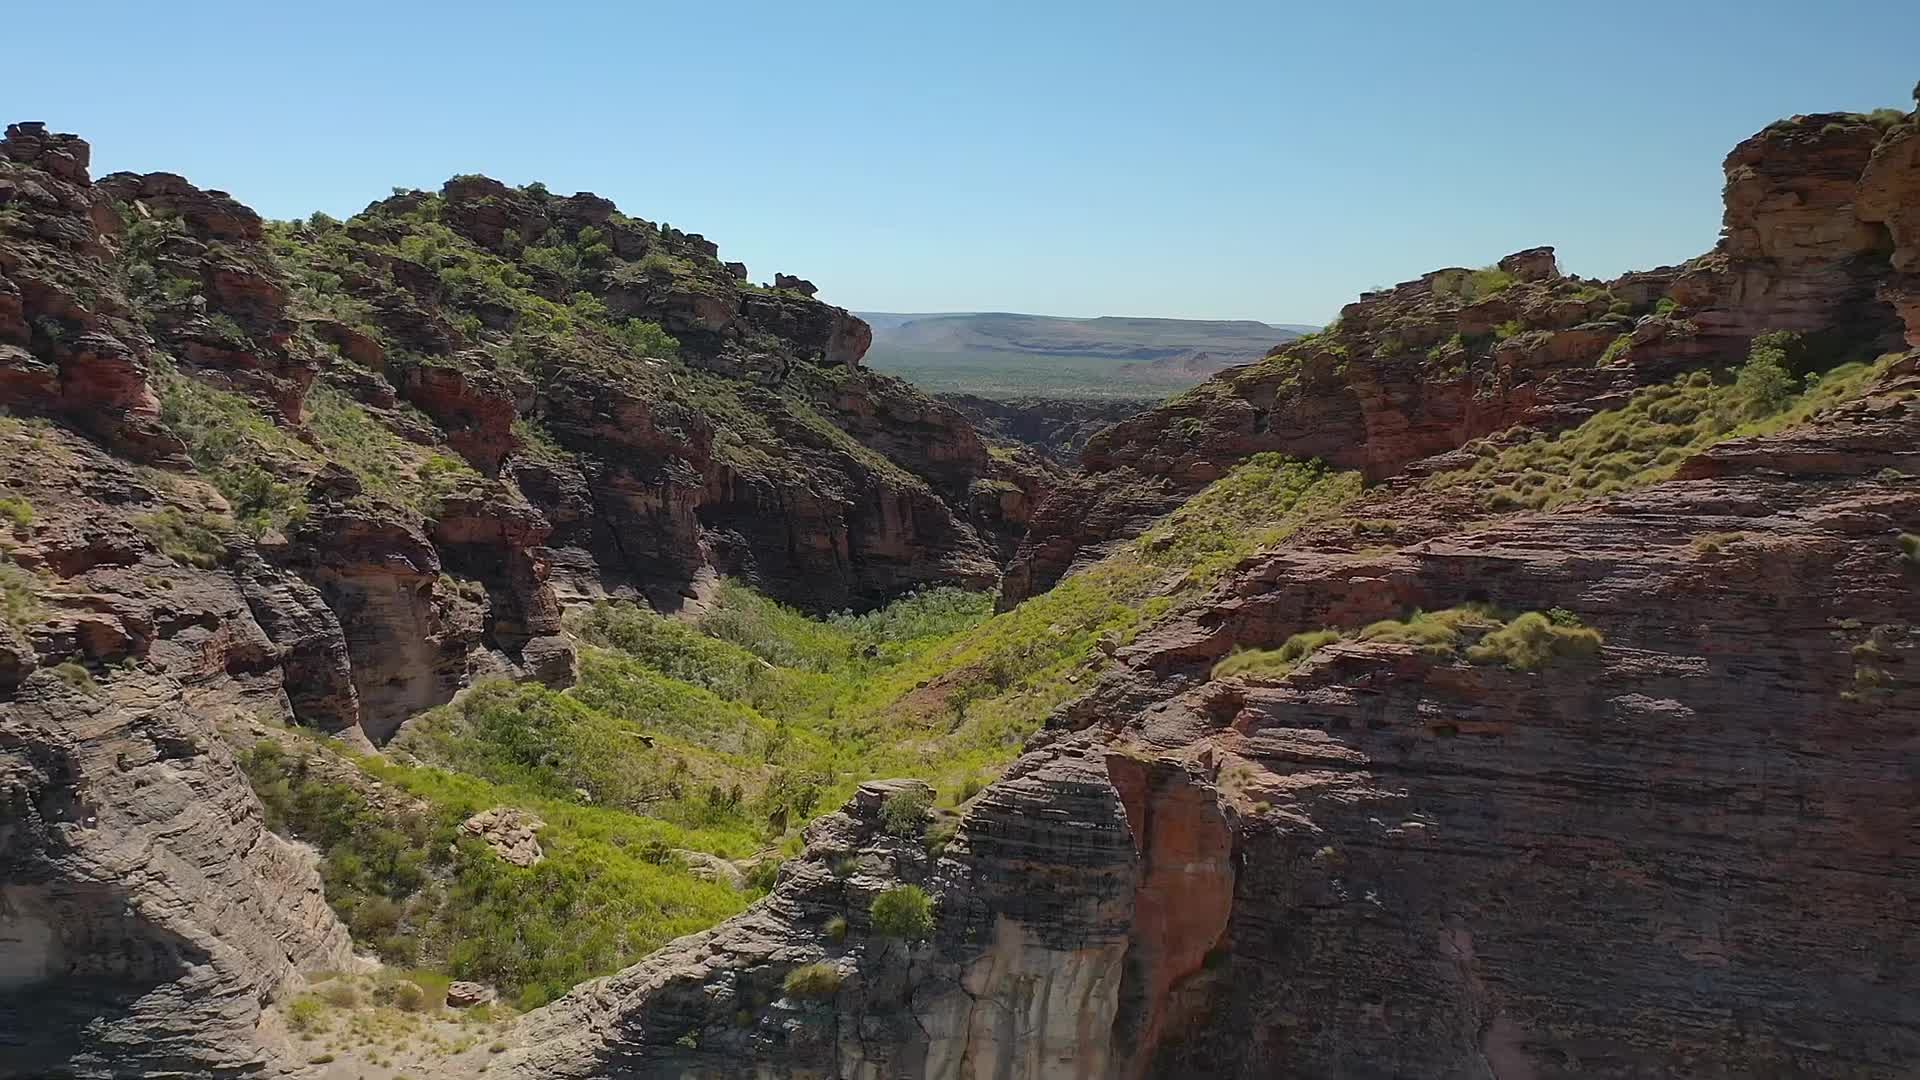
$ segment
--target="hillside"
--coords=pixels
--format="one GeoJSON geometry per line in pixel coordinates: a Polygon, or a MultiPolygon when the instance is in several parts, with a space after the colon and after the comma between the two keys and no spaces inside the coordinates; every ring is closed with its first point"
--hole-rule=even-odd
{"type": "Polygon", "coordinates": [[[1299,336],[1299,332],[1249,320],[1191,320],[1126,317],[1071,318],[1005,313],[971,313],[916,315],[861,313],[875,327],[875,345],[904,350],[936,352],[1020,352],[1048,356],[1081,356],[1128,361],[1154,361],[1203,352],[1218,354],[1228,363],[1261,357],[1275,344],[1299,336]]]}
{"type": "Polygon", "coordinates": [[[911,789],[873,784],[816,825],[765,904],[531,1017],[508,1061],[515,1076],[834,1074],[1049,1077],[1063,1061],[1086,1076],[1907,1076],[1920,1061],[1919,981],[1897,962],[1916,933],[1914,817],[1902,750],[1920,733],[1920,697],[1910,674],[1920,637],[1920,336],[1920,122],[1892,111],[1798,117],[1769,127],[1727,158],[1727,239],[1701,260],[1603,283],[1562,276],[1547,248],[1518,253],[1494,268],[1443,270],[1351,304],[1338,325],[1095,437],[1078,476],[1042,502],[996,620],[1117,605],[1143,620],[1087,657],[1080,686],[1003,774],[922,842],[904,842],[888,811],[911,789]],[[923,892],[933,906],[924,920],[895,911],[923,892]]]}
{"type": "Polygon", "coordinates": [[[875,329],[870,365],[898,375],[931,392],[974,394],[991,398],[1044,397],[1093,400],[1158,397],[1193,384],[1226,367],[1257,360],[1277,343],[1300,337],[1300,331],[1252,321],[1218,321],[1114,317],[1072,318],[1001,313],[906,314],[862,313],[875,329]]]}
{"type": "MultiPolygon", "coordinates": [[[[1920,113],[1802,115],[1767,126],[1727,156],[1723,239],[1696,260],[1601,281],[1564,274],[1544,246],[1362,295],[1338,320],[1151,407],[932,396],[867,368],[868,342],[929,320],[860,320],[788,276],[757,286],[704,239],[624,215],[603,200],[465,176],[379,201],[348,221],[275,222],[170,173],[90,175],[85,141],[17,124],[0,153],[0,1077],[931,1078],[1910,1076],[1920,1067],[1920,838],[1911,763],[1920,717],[1920,113]]],[[[1042,364],[1077,333],[987,318],[991,364],[1042,364]]],[[[1117,370],[1173,358],[1107,355],[1111,337],[1059,356],[1117,399],[1117,370]]]]}

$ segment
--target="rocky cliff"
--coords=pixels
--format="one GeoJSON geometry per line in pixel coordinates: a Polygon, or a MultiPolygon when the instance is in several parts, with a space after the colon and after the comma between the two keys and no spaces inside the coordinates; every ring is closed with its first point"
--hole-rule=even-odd
{"type": "Polygon", "coordinates": [[[1920,206],[1919,173],[1887,174],[1908,128],[1830,115],[1776,124],[1730,158],[1729,235],[1719,251],[1688,266],[1601,284],[1561,277],[1548,250],[1519,253],[1490,271],[1444,271],[1350,306],[1338,329],[1111,431],[1087,451],[1087,474],[1047,504],[1035,526],[1080,526],[1052,555],[1053,574],[1101,543],[1110,554],[1083,581],[1171,543],[1166,519],[1131,547],[1112,543],[1211,481],[1244,490],[1235,462],[1266,448],[1319,456],[1376,479],[1332,514],[1306,520],[1196,595],[1190,574],[1162,583],[1174,612],[1088,666],[1095,688],[1059,711],[1008,772],[925,844],[904,842],[881,811],[899,792],[877,784],[815,826],[771,897],[750,912],[531,1017],[506,1060],[514,1075],[601,1077],[1907,1076],[1920,1066],[1914,966],[1916,832],[1906,748],[1920,731],[1920,695],[1909,672],[1920,644],[1920,352],[1826,378],[1800,410],[1689,442],[1687,423],[1786,372],[1900,345],[1904,247],[1868,226],[1920,206]],[[1545,447],[1569,454],[1585,496],[1546,499],[1507,465],[1545,447]],[[909,884],[931,895],[938,919],[924,936],[877,926],[874,898],[909,884]],[[1659,468],[1630,476],[1585,464],[1640,450],[1659,468]],[[1752,353],[1738,383],[1716,384],[1708,369],[1752,353]],[[1872,210],[1863,171],[1901,208],[1872,210]]]}
{"type": "Polygon", "coordinates": [[[1362,470],[1376,481],[1479,437],[1515,427],[1554,430],[1571,426],[1631,391],[1685,368],[1736,361],[1761,331],[1799,331],[1820,353],[1869,356],[1900,343],[1915,291],[1910,220],[1915,181],[1913,125],[1888,113],[1804,115],[1769,126],[1727,156],[1723,237],[1714,251],[1683,264],[1601,281],[1562,275],[1550,247],[1520,252],[1484,269],[1448,268],[1358,299],[1326,331],[1277,347],[1264,361],[1232,371],[1090,439],[1081,457],[1082,472],[1039,507],[1003,587],[1008,604],[1040,591],[1145,526],[1255,452],[1274,451],[1362,470]]]}
{"type": "MultiPolygon", "coordinates": [[[[1920,371],[1912,223],[1920,200],[1913,117],[1828,115],[1774,124],[1729,157],[1726,238],[1701,260],[1601,283],[1562,275],[1547,248],[1366,295],[1332,328],[1094,438],[1080,474],[1044,500],[1005,591],[1020,606],[889,668],[875,655],[814,730],[909,764],[945,754],[1005,771],[934,811],[921,781],[870,782],[805,829],[766,897],[612,975],[589,980],[482,1041],[414,1049],[417,1076],[772,1078],[1911,1076],[1920,1066],[1920,854],[1909,748],[1920,735],[1920,371]]],[[[625,594],[673,608],[723,572],[821,608],[933,582],[985,582],[1041,486],[941,405],[854,367],[866,334],[794,278],[755,288],[698,237],[620,216],[602,201],[466,178],[383,201],[349,222],[263,223],[228,198],[162,174],[87,179],[85,144],[18,125],[0,153],[0,394],[4,394],[0,653],[0,1075],[309,1075],[333,1065],[285,1038],[282,1004],[310,973],[354,963],[307,851],[270,833],[232,750],[303,723],[364,751],[479,677],[516,678],[407,729],[420,753],[493,722],[551,782],[554,818],[597,815],[621,786],[551,759],[560,745],[636,763],[667,738],[609,720],[554,741],[555,716],[588,706],[535,685],[640,665],[629,638],[679,675],[753,688],[769,712],[824,677],[639,613],[602,609],[597,631],[576,644],[558,617],[570,599],[625,594]]],[[[679,692],[693,727],[727,711],[780,728],[703,686],[679,692]]],[[[516,903],[594,896],[573,879],[528,874],[516,903]]],[[[517,810],[516,867],[562,856],[517,810]]],[[[575,869],[658,834],[625,830],[573,852],[575,869]]],[[[493,859],[483,841],[428,833],[447,859],[493,859]]],[[[344,760],[362,801],[406,800],[344,760]]],[[[706,768],[690,740],[666,771],[706,768]]],[[[608,679],[594,709],[629,716],[608,679]]]]}
{"type": "Polygon", "coordinates": [[[958,413],[858,365],[871,335],[861,321],[799,289],[753,286],[702,237],[624,216],[605,200],[458,176],[437,193],[398,193],[348,221],[268,222],[229,196],[164,172],[90,177],[88,143],[32,123],[9,126],[0,154],[0,726],[0,1075],[276,1075],[298,1064],[262,1032],[263,1008],[299,987],[303,973],[350,964],[348,935],[322,897],[313,853],[272,834],[230,748],[296,723],[368,752],[412,716],[487,678],[565,685],[575,678],[575,645],[560,629],[565,602],[622,595],[673,609],[725,574],[814,609],[865,607],[921,585],[990,583],[1020,527],[1020,467],[994,459],[958,413]]]}

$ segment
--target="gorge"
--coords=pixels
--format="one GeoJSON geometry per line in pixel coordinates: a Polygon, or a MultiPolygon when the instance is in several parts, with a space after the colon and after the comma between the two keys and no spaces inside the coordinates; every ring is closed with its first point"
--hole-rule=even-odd
{"type": "Polygon", "coordinates": [[[975,402],[952,405],[862,366],[871,329],[784,272],[762,286],[703,237],[626,215],[605,199],[466,176],[378,201],[353,218],[278,222],[172,173],[91,175],[88,143],[30,122],[8,127],[0,160],[0,1077],[1364,1077],[1911,1076],[1920,1066],[1920,853],[1912,750],[1920,724],[1920,117],[1887,111],[1799,115],[1765,127],[1728,154],[1722,240],[1687,263],[1598,280],[1565,274],[1547,246],[1365,293],[1328,326],[1085,437],[1078,421],[975,402]]]}

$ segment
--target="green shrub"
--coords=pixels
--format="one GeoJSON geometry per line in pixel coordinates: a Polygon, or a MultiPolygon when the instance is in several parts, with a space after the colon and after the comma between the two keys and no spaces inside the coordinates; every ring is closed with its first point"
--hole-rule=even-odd
{"type": "Polygon", "coordinates": [[[1739,371],[1735,385],[1741,419],[1755,419],[1780,411],[1792,400],[1798,388],[1788,366],[1788,350],[1798,339],[1797,335],[1782,333],[1770,333],[1757,336],[1750,347],[1748,361],[1739,371]]]}
{"type": "Polygon", "coordinates": [[[1517,671],[1531,671],[1539,669],[1555,658],[1586,659],[1597,654],[1602,644],[1602,637],[1597,631],[1578,625],[1564,625],[1539,612],[1528,612],[1517,617],[1503,627],[1486,635],[1466,651],[1467,660],[1476,664],[1498,664],[1517,671]]]}
{"type": "Polygon", "coordinates": [[[1283,676],[1302,660],[1326,646],[1343,639],[1342,631],[1330,628],[1294,634],[1279,649],[1256,649],[1238,650],[1218,663],[1212,671],[1212,678],[1222,678],[1235,675],[1249,675],[1275,677],[1283,676]]]}
{"type": "Polygon", "coordinates": [[[186,514],[176,508],[169,507],[159,511],[134,517],[132,524],[167,556],[179,563],[205,568],[216,567],[227,555],[227,544],[221,533],[228,523],[217,515],[206,513],[186,514]]]}
{"type": "Polygon", "coordinates": [[[0,520],[8,521],[16,528],[24,528],[34,520],[34,511],[29,501],[23,498],[0,498],[0,520]]]}
{"type": "Polygon", "coordinates": [[[24,628],[32,625],[37,619],[41,609],[38,599],[38,580],[33,573],[0,556],[0,619],[14,626],[24,628]]]}
{"type": "Polygon", "coordinates": [[[429,970],[409,973],[408,982],[441,984],[445,976],[476,979],[498,986],[528,1009],[545,1003],[586,978],[619,970],[675,937],[710,926],[743,908],[751,898],[723,884],[701,881],[680,865],[651,865],[638,854],[652,839],[735,858],[751,851],[752,838],[682,830],[664,822],[607,808],[572,806],[430,769],[409,769],[370,759],[359,764],[391,789],[425,801],[425,811],[406,809],[406,800],[376,806],[317,766],[318,749],[303,757],[263,742],[241,761],[274,829],[305,839],[322,852],[322,881],[329,903],[348,925],[385,926],[397,908],[398,921],[383,939],[358,942],[399,963],[419,963],[429,970]],[[539,836],[546,857],[532,867],[513,867],[458,829],[461,822],[479,810],[502,805],[524,805],[548,823],[539,836]]]}
{"type": "Polygon", "coordinates": [[[1902,533],[1898,541],[1905,560],[1911,564],[1920,564],[1920,535],[1909,533],[1902,533]]]}
{"type": "Polygon", "coordinates": [[[317,1031],[322,1026],[326,1013],[326,1005],[322,1000],[311,995],[300,995],[290,1002],[287,1009],[287,1022],[290,1029],[298,1033],[317,1031]]]}
{"type": "Polygon", "coordinates": [[[875,898],[870,909],[871,926],[876,935],[907,940],[919,940],[930,936],[934,928],[933,901],[923,889],[913,885],[902,885],[887,890],[875,898]]]}
{"type": "Polygon", "coordinates": [[[51,667],[51,672],[72,688],[89,696],[97,696],[101,691],[99,684],[85,666],[72,659],[51,667]]]}
{"type": "Polygon", "coordinates": [[[822,963],[813,963],[794,968],[783,978],[782,987],[785,994],[793,998],[812,1000],[830,1000],[838,993],[843,980],[841,973],[833,965],[822,963]]]}
{"type": "Polygon", "coordinates": [[[614,341],[625,350],[640,357],[667,359],[677,356],[681,343],[656,323],[635,319],[628,319],[614,328],[610,333],[614,341]]]}
{"type": "Polygon", "coordinates": [[[1632,346],[1632,335],[1628,333],[1623,333],[1610,342],[1602,354],[1600,360],[1604,364],[1609,364],[1619,359],[1628,353],[1632,346]]]}
{"type": "Polygon", "coordinates": [[[823,926],[823,930],[827,938],[831,941],[837,943],[843,942],[847,935],[849,926],[848,921],[842,916],[836,915],[829,918],[823,926]]]}
{"type": "Polygon", "coordinates": [[[925,792],[916,788],[899,791],[889,797],[882,806],[880,814],[883,831],[889,835],[908,838],[919,837],[924,829],[931,801],[925,792]]]}
{"type": "Polygon", "coordinates": [[[1500,619],[1489,609],[1479,605],[1470,605],[1436,612],[1416,612],[1404,620],[1385,620],[1369,625],[1357,635],[1359,641],[1418,645],[1422,652],[1439,655],[1451,653],[1464,633],[1488,629],[1499,625],[1500,619]]]}
{"type": "Polygon", "coordinates": [[[1510,287],[1516,280],[1513,275],[1495,265],[1472,270],[1453,270],[1440,272],[1434,276],[1432,287],[1437,296],[1457,298],[1465,306],[1497,294],[1510,287]]]}
{"type": "Polygon", "coordinates": [[[392,1006],[404,1012],[422,1012],[428,1007],[427,992],[413,981],[401,981],[394,987],[391,999],[392,1006]]]}

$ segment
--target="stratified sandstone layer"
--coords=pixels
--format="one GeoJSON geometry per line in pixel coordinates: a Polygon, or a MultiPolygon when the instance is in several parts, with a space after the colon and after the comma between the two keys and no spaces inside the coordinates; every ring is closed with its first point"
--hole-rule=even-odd
{"type": "Polygon", "coordinates": [[[1778,434],[1730,439],[1684,460],[1669,481],[1556,509],[1492,515],[1425,482],[1456,445],[1516,423],[1550,431],[1619,403],[1631,388],[1745,354],[1751,335],[1779,325],[1880,349],[1902,333],[1884,298],[1899,253],[1853,216],[1860,173],[1894,139],[1846,118],[1812,116],[1769,129],[1731,159],[1729,241],[1704,263],[1601,285],[1561,278],[1545,250],[1504,261],[1516,284],[1464,305],[1450,271],[1362,301],[1319,353],[1311,341],[1115,430],[1088,452],[1090,504],[1056,496],[1055,513],[1150,517],[1258,449],[1316,454],[1379,479],[1338,521],[1303,528],[1128,645],[1090,693],[1064,707],[1001,780],[962,807],[954,839],[936,854],[884,834],[875,818],[884,785],[815,825],[772,897],[746,914],[529,1017],[505,1061],[515,1076],[605,1077],[1382,1077],[1908,1076],[1920,1069],[1920,830],[1908,751],[1920,733],[1920,569],[1901,538],[1920,526],[1920,352],[1891,363],[1866,394],[1778,434]],[[1211,677],[1235,648],[1276,648],[1295,634],[1468,605],[1566,613],[1603,635],[1600,651],[1520,671],[1401,643],[1343,640],[1276,677],[1211,677]],[[924,943],[878,938],[862,920],[873,897],[899,882],[923,885],[938,903],[938,930],[924,943]],[[787,972],[823,962],[842,975],[826,999],[784,991],[787,972]],[[1426,359],[1339,357],[1333,346],[1386,334],[1426,359]],[[1158,478],[1138,500],[1110,486],[1123,467],[1158,478]],[[1405,523],[1389,546],[1354,534],[1361,519],[1405,523]],[[1448,355],[1469,372],[1453,385],[1421,374],[1448,355]],[[1703,288],[1675,307],[1650,310],[1684,278],[1703,288]],[[1506,326],[1486,358],[1455,341],[1506,326]],[[1624,292],[1645,316],[1606,311],[1624,292]]]}
{"type": "Polygon", "coordinates": [[[1919,849],[1906,748],[1920,735],[1920,571],[1895,541],[1920,515],[1920,354],[1913,354],[1863,399],[1784,435],[1727,442],[1686,464],[1680,478],[1627,496],[1442,535],[1387,553],[1328,549],[1304,539],[1247,565],[1211,598],[1121,652],[1121,665],[965,811],[955,838],[937,858],[876,828],[883,784],[812,828],[807,851],[763,905],[531,1017],[509,1062],[517,1076],[1370,1077],[1908,1076],[1920,1065],[1919,849]],[[1566,608],[1606,636],[1600,656],[1516,672],[1382,643],[1337,643],[1277,681],[1211,680],[1212,664],[1236,646],[1274,647],[1294,633],[1470,602],[1520,609],[1566,608]],[[861,921],[872,897],[899,881],[926,885],[939,904],[939,931],[925,944],[877,939],[861,921]],[[780,989],[788,970],[824,961],[845,976],[831,1000],[799,1000],[780,989]]]}
{"type": "Polygon", "coordinates": [[[616,594],[674,605],[723,572],[741,575],[792,601],[825,607],[872,604],[924,583],[990,583],[1019,523],[994,492],[1018,479],[951,409],[857,366],[871,336],[860,320],[795,290],[747,287],[701,237],[619,216],[604,199],[518,191],[475,176],[384,201],[351,223],[272,225],[227,195],[163,172],[90,178],[85,140],[17,123],[0,143],[0,815],[0,1076],[268,1076],[300,1071],[261,1029],[262,1010],[300,986],[303,974],[351,963],[350,941],[323,898],[311,854],[272,835],[230,748],[282,724],[305,724],[369,751],[411,717],[485,677],[571,683],[574,645],[560,630],[563,600],[616,594]],[[523,270],[553,327],[596,318],[592,333],[511,335],[529,313],[500,308],[436,257],[510,278],[506,260],[533,237],[592,249],[605,268],[566,285],[531,263],[523,270]],[[673,363],[623,350],[607,312],[661,324],[682,343],[673,363]],[[752,409],[756,443],[726,408],[752,409]]]}
{"type": "Polygon", "coordinates": [[[1041,503],[1002,584],[1005,604],[1036,594],[1165,513],[1252,454],[1269,450],[1363,470],[1371,480],[1394,475],[1421,459],[1516,425],[1548,430],[1572,426],[1636,388],[1703,364],[1737,362],[1752,337],[1765,331],[1799,331],[1826,349],[1870,355],[1916,335],[1912,207],[1920,180],[1912,123],[1890,126],[1852,114],[1820,114],[1779,122],[1740,144],[1726,159],[1725,222],[1719,246],[1687,264],[1597,281],[1561,275],[1550,248],[1529,249],[1501,260],[1498,269],[1512,284],[1483,296],[1471,270],[1450,267],[1360,298],[1325,332],[1279,347],[1263,362],[1233,371],[1091,438],[1081,456],[1082,471],[1041,503]]]}

